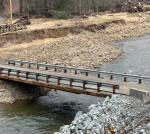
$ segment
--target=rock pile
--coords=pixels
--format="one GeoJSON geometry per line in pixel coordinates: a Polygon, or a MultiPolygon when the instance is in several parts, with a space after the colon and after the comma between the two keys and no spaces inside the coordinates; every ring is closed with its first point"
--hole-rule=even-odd
{"type": "Polygon", "coordinates": [[[45,89],[40,87],[35,86],[22,83],[18,83],[11,81],[4,80],[0,80],[0,103],[13,103],[18,100],[32,99],[36,98],[40,96],[43,96],[48,94],[48,90],[45,89]]]}
{"type": "Polygon", "coordinates": [[[82,113],[82,111],[80,111],[76,114],[75,118],[70,125],[67,125],[60,128],[60,132],[53,133],[56,134],[88,134],[86,133],[93,134],[102,134],[102,132],[106,131],[106,133],[110,133],[110,128],[112,128],[115,134],[116,133],[117,133],[119,129],[121,134],[124,130],[128,130],[133,127],[137,125],[138,123],[143,117],[148,116],[145,120],[141,122],[141,124],[131,131],[128,133],[137,134],[149,134],[150,130],[150,117],[150,113],[149,108],[150,110],[150,105],[145,105],[142,101],[133,99],[133,98],[125,96],[119,95],[113,95],[111,99],[107,97],[104,102],[93,104],[88,108],[90,112],[86,113],[82,113]]]}

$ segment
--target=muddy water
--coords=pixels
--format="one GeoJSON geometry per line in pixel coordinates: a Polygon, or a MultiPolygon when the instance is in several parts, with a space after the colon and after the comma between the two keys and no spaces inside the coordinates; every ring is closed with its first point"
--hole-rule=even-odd
{"type": "MultiPolygon", "coordinates": [[[[49,93],[49,96],[41,97],[36,100],[20,102],[14,104],[8,105],[0,105],[0,134],[36,134],[34,133],[41,134],[52,134],[57,131],[62,125],[69,124],[73,119],[76,113],[81,110],[85,112],[88,111],[87,108],[90,104],[98,102],[104,100],[101,98],[94,97],[83,95],[79,95],[58,91],[56,92],[54,91],[49,93]]],[[[115,43],[116,46],[124,50],[125,52],[124,54],[115,60],[109,63],[104,64],[99,70],[110,71],[125,73],[146,75],[150,75],[150,69],[149,65],[150,61],[150,35],[144,37],[131,39],[121,42],[115,43]]]]}

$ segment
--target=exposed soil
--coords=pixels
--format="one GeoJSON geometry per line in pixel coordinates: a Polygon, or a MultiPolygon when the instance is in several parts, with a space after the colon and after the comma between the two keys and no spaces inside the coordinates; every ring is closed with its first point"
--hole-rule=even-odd
{"type": "Polygon", "coordinates": [[[105,62],[111,61],[116,58],[124,52],[112,45],[109,45],[109,42],[117,41],[125,38],[139,36],[150,33],[150,23],[149,19],[150,17],[149,12],[145,13],[139,14],[138,13],[132,14],[123,13],[113,14],[106,13],[102,15],[98,15],[95,17],[92,16],[86,19],[81,19],[77,18],[66,20],[60,20],[62,21],[57,20],[39,19],[31,19],[32,24],[25,30],[18,32],[4,34],[0,36],[1,42],[5,39],[0,49],[1,53],[0,59],[3,60],[3,58],[9,58],[39,62],[45,62],[53,64],[78,67],[87,68],[97,68],[105,62]]]}

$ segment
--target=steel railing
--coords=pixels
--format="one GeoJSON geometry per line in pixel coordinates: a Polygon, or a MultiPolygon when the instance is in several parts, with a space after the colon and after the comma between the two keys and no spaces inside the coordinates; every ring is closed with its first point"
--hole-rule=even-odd
{"type": "Polygon", "coordinates": [[[49,68],[54,68],[56,72],[58,69],[62,69],[64,70],[64,74],[65,72],[66,74],[67,70],[70,70],[75,72],[76,75],[78,73],[76,72],[85,73],[87,77],[88,76],[90,72],[91,73],[97,74],[97,76],[99,79],[101,74],[110,75],[110,80],[114,79],[113,78],[113,76],[119,76],[124,78],[124,82],[127,82],[127,78],[134,78],[138,79],[138,83],[140,84],[142,83],[142,79],[150,80],[150,77],[146,76],[142,76],[134,75],[126,74],[111,72],[102,71],[94,70],[86,69],[78,68],[70,67],[62,66],[47,64],[32,62],[18,60],[10,59],[4,59],[5,62],[8,62],[8,64],[12,64],[15,65],[16,63],[20,63],[20,66],[27,65],[29,67],[31,67],[31,65],[37,66],[37,70],[38,69],[41,67],[45,67],[46,71],[49,68]]]}
{"type": "Polygon", "coordinates": [[[118,89],[119,89],[119,85],[108,83],[100,82],[98,78],[94,79],[91,77],[83,77],[81,78],[76,75],[72,75],[59,73],[55,72],[51,72],[47,70],[43,70],[31,69],[30,67],[30,69],[23,67],[18,67],[10,65],[2,64],[0,64],[0,76],[3,75],[10,77],[10,76],[22,79],[24,79],[39,82],[37,81],[41,81],[47,84],[49,84],[49,82],[56,83],[58,86],[62,84],[63,85],[68,85],[70,88],[75,87],[79,87],[84,90],[86,90],[86,88],[91,88],[87,86],[89,85],[93,85],[97,87],[95,90],[99,93],[101,91],[100,88],[101,87],[108,87],[113,89],[114,90],[110,93],[116,93],[115,90],[118,89]],[[7,67],[2,67],[5,66],[7,67]]]}

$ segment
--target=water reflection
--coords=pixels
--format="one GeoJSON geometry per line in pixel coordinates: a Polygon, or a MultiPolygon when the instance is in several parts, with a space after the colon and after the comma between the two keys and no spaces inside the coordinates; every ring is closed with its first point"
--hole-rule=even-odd
{"type": "Polygon", "coordinates": [[[70,124],[70,123],[74,118],[75,114],[80,110],[87,112],[87,109],[90,104],[102,101],[103,99],[101,98],[84,95],[80,95],[63,92],[59,91],[55,92],[54,91],[49,93],[49,96],[46,96],[38,98],[37,100],[31,101],[18,102],[14,104],[10,105],[1,105],[0,108],[0,133],[7,134],[31,134],[35,133],[42,134],[52,134],[57,131],[58,131],[60,127],[66,124],[70,124]]]}

